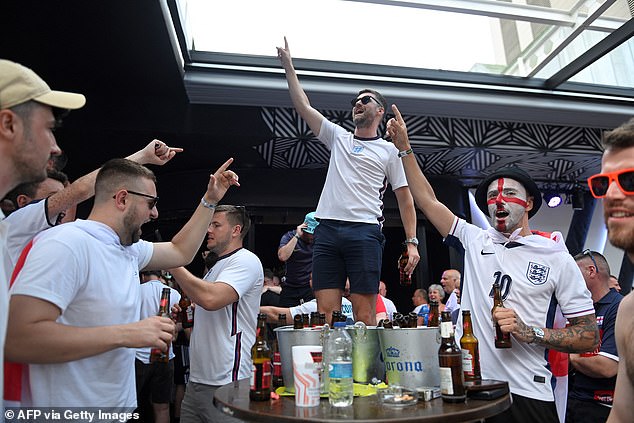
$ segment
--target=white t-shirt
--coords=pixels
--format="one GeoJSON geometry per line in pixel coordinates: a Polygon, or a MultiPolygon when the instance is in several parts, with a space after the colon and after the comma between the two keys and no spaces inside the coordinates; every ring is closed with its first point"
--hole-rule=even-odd
{"type": "Polygon", "coordinates": [[[6,242],[7,254],[3,254],[4,268],[7,281],[10,281],[13,270],[25,246],[39,233],[54,226],[54,223],[49,222],[47,218],[47,207],[48,199],[32,203],[14,211],[1,222],[0,226],[6,226],[6,242]]]}
{"type": "Polygon", "coordinates": [[[204,278],[209,284],[222,282],[233,286],[240,300],[219,310],[209,311],[197,306],[195,314],[195,322],[191,336],[190,345],[190,381],[213,386],[223,385],[229,382],[250,377],[252,368],[251,349],[254,343],[261,291],[263,283],[263,268],[258,256],[247,250],[242,248],[226,256],[221,257],[204,278]]]}
{"type": "MultiPolygon", "coordinates": [[[[7,272],[5,258],[8,254],[6,243],[6,239],[8,230],[7,227],[1,224],[4,218],[4,215],[0,209],[0,254],[3,256],[0,259],[0,342],[3,347],[4,345],[6,334],[8,318],[8,299],[9,279],[7,276],[7,272]]],[[[4,381],[4,366],[1,366],[0,373],[0,380],[4,381]]],[[[0,348],[0,359],[4,364],[4,348],[0,348]]],[[[4,398],[4,383],[2,383],[0,389],[0,394],[2,394],[2,398],[4,398]]],[[[0,411],[4,411],[1,408],[0,406],[0,411]]]]}
{"type": "Polygon", "coordinates": [[[387,316],[391,321],[393,318],[394,313],[398,313],[395,305],[392,300],[389,299],[381,295],[383,301],[386,308],[386,312],[387,316]]]}
{"type": "MultiPolygon", "coordinates": [[[[546,401],[553,401],[551,382],[552,373],[547,369],[547,350],[542,346],[518,341],[512,336],[512,349],[496,349],[494,343],[495,333],[491,318],[492,301],[491,292],[493,283],[497,278],[501,285],[504,305],[515,310],[519,317],[529,326],[552,329],[557,303],[567,319],[594,313],[593,302],[580,271],[559,236],[556,241],[539,235],[518,236],[515,242],[503,243],[509,240],[493,229],[483,230],[456,217],[453,223],[449,236],[457,237],[465,249],[465,264],[461,297],[461,309],[471,311],[474,334],[478,337],[482,378],[509,381],[511,392],[526,397],[546,401]]],[[[456,340],[462,336],[462,317],[460,314],[456,327],[456,340]]]]}
{"type": "Polygon", "coordinates": [[[323,119],[318,139],[327,146],[331,151],[326,179],[316,211],[316,218],[375,224],[382,222],[383,196],[389,182],[393,190],[408,185],[401,161],[398,157],[398,150],[393,144],[382,139],[360,140],[343,128],[325,119],[323,119]]]}
{"type": "MultiPolygon", "coordinates": [[[[295,317],[294,316],[298,314],[309,314],[318,311],[317,300],[313,299],[296,306],[289,308],[291,316],[295,317]]],[[[351,319],[354,323],[354,317],[352,304],[347,298],[343,297],[342,298],[341,312],[345,315],[347,319],[351,319]]]]}
{"type": "MultiPolygon", "coordinates": [[[[11,295],[26,295],[42,299],[56,305],[62,312],[57,322],[65,325],[87,327],[117,325],[139,321],[139,270],[147,265],[153,255],[153,245],[142,240],[130,246],[122,246],[118,236],[109,226],[95,221],[77,220],[40,233],[36,238],[28,257],[11,290],[11,295]]],[[[22,400],[22,406],[50,407],[137,407],[134,370],[135,349],[119,348],[98,355],[64,363],[28,365],[30,394],[25,390],[22,400]]]]}
{"type": "MultiPolygon", "coordinates": [[[[181,297],[180,293],[176,290],[169,287],[158,280],[150,280],[140,285],[140,320],[157,315],[159,308],[163,288],[170,288],[170,293],[169,310],[180,301],[181,297]]],[[[151,349],[150,347],[136,349],[136,358],[145,364],[149,364],[151,349]]],[[[174,354],[171,342],[169,348],[169,359],[174,359],[174,354]]]]}
{"type": "Polygon", "coordinates": [[[457,301],[457,295],[455,291],[456,290],[452,291],[445,305],[445,311],[450,312],[450,313],[459,308],[460,308],[460,306],[457,301]]]}

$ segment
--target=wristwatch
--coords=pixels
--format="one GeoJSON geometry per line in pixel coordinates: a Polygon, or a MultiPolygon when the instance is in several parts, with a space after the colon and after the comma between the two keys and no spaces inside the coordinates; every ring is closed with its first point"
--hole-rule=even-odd
{"type": "Polygon", "coordinates": [[[529,343],[536,343],[539,341],[543,341],[544,337],[544,330],[538,327],[532,327],[533,335],[534,333],[534,339],[529,343]]]}
{"type": "Polygon", "coordinates": [[[404,243],[409,243],[413,244],[417,246],[419,245],[419,241],[418,240],[416,237],[412,237],[405,240],[404,243]]]}

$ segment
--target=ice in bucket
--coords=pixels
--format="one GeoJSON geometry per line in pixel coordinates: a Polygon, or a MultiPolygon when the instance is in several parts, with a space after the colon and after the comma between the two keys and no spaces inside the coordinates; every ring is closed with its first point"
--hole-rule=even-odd
{"type": "Polygon", "coordinates": [[[311,407],[319,405],[320,397],[320,380],[322,361],[322,346],[317,345],[292,346],[292,354],[295,396],[295,404],[299,407],[311,407]]]}

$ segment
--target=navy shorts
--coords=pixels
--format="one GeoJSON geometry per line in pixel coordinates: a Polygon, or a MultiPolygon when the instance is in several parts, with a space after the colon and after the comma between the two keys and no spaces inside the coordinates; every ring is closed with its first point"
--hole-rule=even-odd
{"type": "Polygon", "coordinates": [[[378,286],[381,274],[382,260],[385,238],[378,224],[357,223],[326,219],[322,219],[316,229],[314,236],[313,263],[313,290],[328,289],[344,289],[346,278],[350,278],[350,292],[358,294],[378,294],[378,286]]]}

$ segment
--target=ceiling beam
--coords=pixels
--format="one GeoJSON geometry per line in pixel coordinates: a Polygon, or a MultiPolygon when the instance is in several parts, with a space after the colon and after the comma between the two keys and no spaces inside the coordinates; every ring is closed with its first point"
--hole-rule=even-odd
{"type": "Polygon", "coordinates": [[[634,36],[634,17],[584,53],[545,81],[544,86],[547,89],[554,89],[584,69],[622,44],[630,39],[634,36]]]}
{"type": "MultiPolygon", "coordinates": [[[[519,21],[523,21],[548,25],[573,27],[576,22],[576,13],[579,6],[575,5],[570,11],[565,11],[539,6],[489,0],[360,0],[345,0],[347,1],[423,9],[482,16],[519,21]]],[[[598,30],[615,29],[626,20],[616,21],[612,19],[598,19],[590,29],[598,30]]]]}

